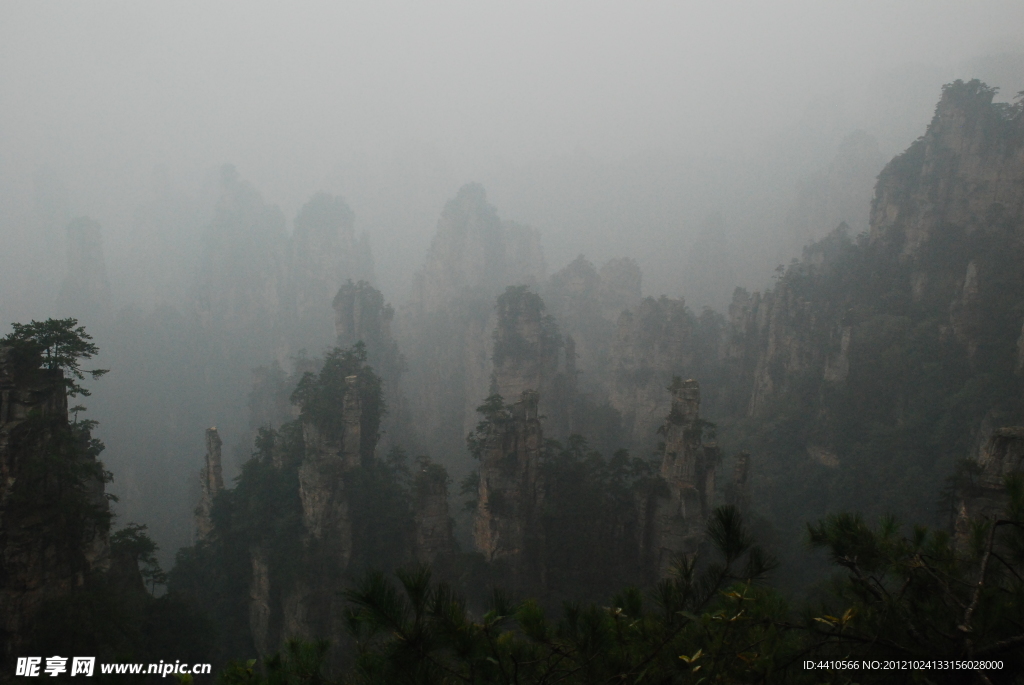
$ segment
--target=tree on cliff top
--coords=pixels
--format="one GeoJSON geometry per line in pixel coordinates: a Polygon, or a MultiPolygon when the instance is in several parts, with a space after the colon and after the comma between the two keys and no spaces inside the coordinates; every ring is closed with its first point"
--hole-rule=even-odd
{"type": "Polygon", "coordinates": [[[63,370],[67,376],[64,381],[70,398],[80,394],[86,396],[92,393],[76,382],[84,379],[86,373],[95,379],[107,373],[107,369],[81,370],[80,360],[93,358],[98,352],[98,347],[91,342],[92,338],[75,318],[59,319],[50,318],[43,322],[33,321],[29,324],[12,323],[12,332],[3,338],[0,343],[12,346],[25,361],[37,355],[41,358],[40,368],[63,370]]]}

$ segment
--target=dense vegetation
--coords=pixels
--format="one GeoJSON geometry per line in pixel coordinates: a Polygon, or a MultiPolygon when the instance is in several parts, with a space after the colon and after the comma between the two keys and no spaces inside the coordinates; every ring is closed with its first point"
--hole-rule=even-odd
{"type": "Polygon", "coordinates": [[[105,445],[91,434],[97,422],[78,418],[85,407],[71,407],[72,422],[63,413],[63,396],[90,395],[79,383],[88,374],[97,379],[106,371],[81,371],[81,360],[91,358],[99,351],[76,319],[52,320],[13,326],[14,331],[0,342],[14,359],[11,368],[19,383],[48,398],[48,408],[35,408],[20,423],[7,446],[18,458],[3,504],[8,548],[32,560],[33,550],[41,550],[46,562],[36,562],[44,573],[43,582],[62,583],[61,576],[78,574],[76,582],[42,595],[28,633],[22,636],[26,653],[92,655],[101,661],[158,661],[166,659],[207,660],[213,635],[207,615],[172,592],[154,596],[167,580],[154,556],[157,547],[142,525],[128,524],[109,536],[108,572],[92,567],[86,556],[108,551],[96,543],[107,537],[114,521],[107,502],[116,498],[103,494],[103,485],[113,479],[99,459],[105,445]]]}
{"type": "MultiPolygon", "coordinates": [[[[1024,525],[1024,482],[1018,477],[1008,482],[1012,496],[1004,518],[977,523],[969,550],[957,550],[947,534],[917,527],[905,532],[891,517],[871,528],[857,515],[833,515],[809,528],[809,537],[844,573],[836,575],[831,593],[818,604],[794,610],[764,581],[775,564],[752,541],[735,509],[718,508],[708,525],[708,554],[680,561],[671,576],[646,593],[628,587],[605,603],[565,602],[557,620],[551,620],[535,600],[516,601],[497,588],[486,607],[476,612],[446,582],[434,583],[430,570],[419,566],[398,571],[398,585],[379,572],[369,572],[346,595],[350,605],[347,616],[358,654],[354,670],[339,682],[378,683],[585,683],[820,682],[821,674],[805,667],[806,661],[841,660],[857,664],[856,670],[828,672],[829,683],[904,683],[909,677],[932,683],[1017,682],[1024,669],[1022,656],[1024,608],[1024,525]],[[904,661],[998,661],[1002,666],[982,672],[972,669],[883,670],[866,668],[865,661],[890,660],[904,661]]],[[[336,682],[327,672],[324,645],[291,642],[283,653],[267,660],[263,677],[254,662],[233,664],[221,676],[223,682],[336,682]]]]}

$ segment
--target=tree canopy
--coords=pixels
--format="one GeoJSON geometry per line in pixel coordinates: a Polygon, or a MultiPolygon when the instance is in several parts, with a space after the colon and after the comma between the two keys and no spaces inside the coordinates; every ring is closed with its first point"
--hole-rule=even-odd
{"type": "Polygon", "coordinates": [[[65,382],[69,396],[83,395],[87,396],[91,394],[89,390],[80,385],[77,381],[84,380],[86,373],[95,379],[107,373],[106,369],[82,370],[80,360],[93,358],[99,351],[84,326],[78,326],[78,320],[73,318],[59,319],[51,319],[41,322],[33,320],[28,324],[12,323],[12,332],[0,340],[5,345],[11,346],[21,353],[23,359],[38,355],[41,360],[41,368],[62,370],[65,374],[65,382]]]}

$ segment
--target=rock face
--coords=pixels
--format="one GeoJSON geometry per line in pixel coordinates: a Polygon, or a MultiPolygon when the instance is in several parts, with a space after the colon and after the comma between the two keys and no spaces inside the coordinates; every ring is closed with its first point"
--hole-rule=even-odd
{"type": "Polygon", "coordinates": [[[728,484],[726,491],[726,503],[736,507],[743,515],[749,511],[751,505],[749,489],[750,471],[750,453],[742,452],[736,455],[732,482],[728,484]]]}
{"type": "Polygon", "coordinates": [[[500,220],[494,208],[487,203],[484,189],[479,184],[467,184],[461,188],[455,198],[447,203],[442,213],[422,271],[417,276],[414,290],[418,307],[427,312],[445,309],[454,301],[494,297],[508,285],[535,284],[541,281],[546,272],[538,233],[535,229],[500,220]]]}
{"type": "MultiPolygon", "coordinates": [[[[1024,305],[1024,105],[993,104],[993,90],[977,82],[948,84],[925,135],[890,162],[878,177],[868,232],[858,235],[845,224],[805,250],[801,259],[780,270],[773,288],[757,294],[738,289],[717,331],[718,346],[702,344],[703,324],[689,331],[693,362],[705,396],[705,414],[729,426],[734,420],[754,431],[736,445],[754,452],[758,468],[750,483],[760,508],[793,540],[804,522],[840,508],[856,509],[871,517],[888,511],[906,520],[928,520],[934,495],[970,447],[964,443],[988,411],[1008,415],[1003,425],[1020,425],[1022,349],[1021,316],[1024,305]],[[863,500],[864,483],[875,489],[876,498],[863,500]]],[[[658,363],[633,361],[651,357],[673,337],[668,333],[641,343],[640,326],[623,319],[620,369],[658,368],[658,363]]],[[[657,413],[656,384],[645,394],[639,381],[625,381],[616,406],[657,413]]],[[[685,367],[686,358],[661,368],[685,367]]],[[[994,443],[985,450],[993,454],[1003,449],[994,443]]]]}
{"type": "Polygon", "coordinates": [[[332,436],[311,422],[304,422],[302,428],[306,454],[299,469],[299,483],[305,529],[311,540],[332,539],[331,545],[341,566],[346,566],[351,553],[351,527],[342,476],[361,464],[361,404],[357,389],[357,376],[347,377],[343,408],[342,431],[340,436],[332,436]]]}
{"type": "Polygon", "coordinates": [[[856,246],[863,251],[863,266],[850,264],[850,228],[844,222],[832,234],[805,249],[802,260],[781,273],[776,286],[763,294],[737,290],[729,310],[728,330],[721,350],[734,393],[747,393],[746,414],[758,417],[798,384],[842,385],[856,373],[855,361],[870,333],[860,324],[877,310],[891,317],[920,317],[924,312],[946,319],[946,330],[963,349],[970,365],[986,355],[1005,354],[1007,336],[1015,336],[1019,321],[1008,322],[1009,294],[1019,290],[1019,280],[1011,263],[1024,247],[1024,147],[1020,133],[1024,123],[1020,106],[993,105],[994,90],[976,81],[947,85],[926,134],[888,164],[879,176],[871,211],[869,232],[856,246]],[[858,302],[856,290],[872,299],[858,302]]]}
{"type": "Polygon", "coordinates": [[[817,381],[834,384],[845,381],[850,371],[850,350],[853,330],[843,318],[844,309],[840,298],[818,297],[800,281],[826,277],[833,272],[842,245],[848,241],[849,228],[842,224],[830,236],[804,249],[803,262],[779,280],[775,288],[763,294],[737,288],[728,310],[728,319],[718,351],[724,380],[722,408],[730,414],[760,415],[781,395],[793,389],[796,383],[811,377],[817,381]]]}
{"type": "Polygon", "coordinates": [[[715,470],[721,456],[715,443],[703,444],[705,425],[700,418],[700,387],[696,380],[683,381],[676,377],[671,387],[671,408],[666,422],[660,430],[666,440],[660,471],[661,477],[668,486],[668,496],[656,497],[651,503],[647,552],[652,568],[657,569],[658,577],[666,577],[677,556],[694,554],[704,539],[707,521],[715,503],[715,470]]]}
{"type": "Polygon", "coordinates": [[[518,398],[526,391],[530,390],[545,394],[549,391],[557,371],[559,354],[562,343],[553,319],[544,316],[544,304],[540,297],[523,287],[511,287],[496,300],[497,325],[494,334],[494,375],[493,392],[509,398],[518,398]]]}
{"type": "Polygon", "coordinates": [[[611,348],[616,322],[624,310],[634,308],[641,302],[641,272],[636,262],[628,258],[613,259],[604,264],[599,270],[581,254],[577,259],[550,277],[544,289],[544,300],[567,339],[572,338],[579,368],[587,369],[587,374],[580,379],[584,390],[602,400],[606,397],[611,363],[611,348]]]}
{"type": "Polygon", "coordinates": [[[977,260],[972,260],[968,262],[959,292],[950,304],[949,319],[953,335],[958,342],[965,346],[968,359],[973,361],[978,351],[979,341],[984,325],[982,318],[984,314],[983,303],[978,281],[978,265],[977,260]]]}
{"type": "Polygon", "coordinates": [[[368,362],[380,377],[388,404],[388,411],[384,418],[382,450],[394,445],[408,445],[414,441],[402,384],[402,376],[406,369],[406,363],[391,332],[391,325],[395,313],[390,304],[386,303],[382,294],[365,280],[355,283],[348,281],[338,291],[333,300],[337,346],[347,349],[361,342],[366,348],[368,362]]]}
{"type": "Polygon", "coordinates": [[[453,522],[449,514],[448,501],[448,477],[446,469],[422,457],[418,462],[413,484],[413,510],[415,530],[414,541],[414,556],[421,563],[430,564],[440,557],[453,553],[455,549],[453,522]]]}
{"type": "Polygon", "coordinates": [[[194,308],[202,327],[223,349],[224,355],[251,361],[251,366],[277,356],[277,352],[284,349],[285,335],[282,313],[287,296],[289,247],[285,219],[278,207],[265,204],[259,192],[240,178],[234,167],[227,166],[222,169],[221,191],[212,220],[204,235],[204,253],[193,292],[194,308]]]}
{"type": "Polygon", "coordinates": [[[295,218],[291,244],[290,280],[294,301],[294,312],[297,329],[302,332],[302,338],[294,342],[294,348],[318,349],[330,336],[328,324],[332,299],[347,282],[368,283],[373,282],[373,262],[367,235],[355,236],[354,215],[342,198],[319,192],[305,204],[295,218]]]}
{"type": "Polygon", "coordinates": [[[545,267],[537,230],[501,220],[493,206],[488,204],[482,186],[472,184],[464,186],[443,210],[423,268],[415,279],[411,304],[400,311],[396,323],[397,338],[408,359],[409,372],[404,383],[411,420],[424,443],[434,454],[460,454],[466,434],[477,424],[475,409],[490,393],[493,368],[490,355],[495,325],[494,299],[509,286],[535,285],[544,279],[545,267]]]}
{"type": "Polygon", "coordinates": [[[507,569],[512,586],[516,589],[534,588],[543,582],[541,509],[542,497],[539,475],[539,464],[543,440],[543,433],[538,415],[538,394],[527,390],[512,407],[495,408],[487,417],[481,444],[478,499],[474,529],[474,541],[488,562],[496,562],[507,569]]]}
{"type": "Polygon", "coordinates": [[[919,256],[924,245],[953,225],[959,226],[967,233],[1009,230],[1016,241],[1024,238],[1024,205],[1021,201],[1021,188],[1024,183],[1024,146],[1019,135],[1024,123],[1016,108],[991,103],[996,91],[975,80],[968,83],[958,81],[945,87],[933,119],[924,135],[887,166],[880,176],[871,212],[870,240],[890,244],[905,258],[919,256]]]}
{"type": "Polygon", "coordinates": [[[957,546],[965,550],[970,544],[972,522],[1003,515],[1009,500],[1005,480],[1007,476],[1024,474],[1024,426],[996,428],[980,450],[976,460],[977,473],[970,484],[962,484],[956,506],[954,528],[957,546]]]}
{"type": "Polygon", "coordinates": [[[199,504],[196,509],[196,533],[199,540],[207,539],[213,531],[213,525],[211,517],[213,502],[218,493],[224,488],[222,473],[222,460],[221,455],[222,441],[215,426],[206,430],[206,447],[205,464],[200,473],[201,496],[199,504]]]}
{"type": "Polygon", "coordinates": [[[865,131],[857,130],[846,136],[841,142],[835,156],[827,167],[799,184],[795,201],[787,212],[787,227],[790,234],[786,252],[793,253],[808,243],[823,238],[825,233],[841,223],[847,223],[857,234],[869,228],[869,215],[876,177],[886,161],[879,150],[877,141],[865,131]]]}
{"type": "MultiPolygon", "coordinates": [[[[280,575],[280,566],[275,566],[271,558],[272,551],[258,543],[249,550],[251,570],[249,578],[249,626],[254,644],[262,655],[271,654],[285,639],[327,636],[336,641],[343,639],[344,629],[340,623],[344,608],[340,593],[344,589],[345,576],[355,549],[355,516],[352,509],[353,487],[350,480],[351,473],[372,458],[378,435],[364,426],[366,409],[361,376],[351,375],[344,378],[344,388],[338,420],[326,426],[309,417],[301,421],[302,450],[296,473],[301,517],[300,538],[288,564],[302,570],[280,575]]],[[[279,478],[285,478],[284,469],[297,467],[274,455],[273,462],[279,478]]]]}
{"type": "Polygon", "coordinates": [[[810,342],[812,329],[816,321],[810,304],[785,283],[781,283],[774,291],[766,294],[759,303],[758,310],[753,313],[755,317],[764,313],[763,328],[757,332],[761,335],[761,348],[753,374],[749,410],[750,415],[759,415],[771,401],[781,393],[788,389],[787,384],[792,377],[809,368],[817,362],[821,352],[819,347],[810,342]]]}
{"type": "Polygon", "coordinates": [[[522,397],[525,392],[537,392],[540,399],[540,413],[547,418],[546,428],[549,435],[561,438],[572,432],[572,420],[576,378],[574,341],[570,338],[563,342],[553,318],[544,314],[544,304],[539,296],[521,286],[510,287],[497,299],[493,354],[493,373],[490,394],[512,399],[522,397]]]}
{"type": "Polygon", "coordinates": [[[618,319],[612,350],[613,375],[609,393],[610,404],[622,414],[625,425],[637,442],[648,441],[671,408],[663,390],[675,375],[692,370],[696,345],[693,321],[682,299],[671,299],[663,296],[659,299],[646,298],[635,309],[622,312],[618,319]]]}
{"type": "Polygon", "coordinates": [[[88,436],[69,424],[67,400],[62,371],[40,369],[40,358],[24,359],[10,347],[0,347],[0,648],[5,662],[13,665],[13,657],[23,655],[19,647],[28,636],[36,610],[45,602],[62,596],[83,585],[90,574],[108,570],[110,562],[108,538],[109,514],[102,476],[102,467],[88,448],[88,436]],[[48,478],[41,465],[45,459],[56,459],[64,468],[55,468],[59,475],[48,478]],[[81,507],[82,517],[69,521],[61,514],[61,506],[81,507]],[[79,470],[91,474],[80,480],[79,470]]]}

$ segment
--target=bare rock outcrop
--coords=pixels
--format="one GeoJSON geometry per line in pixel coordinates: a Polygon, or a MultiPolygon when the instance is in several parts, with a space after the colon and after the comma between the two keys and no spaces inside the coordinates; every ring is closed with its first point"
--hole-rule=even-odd
{"type": "Polygon", "coordinates": [[[342,429],[339,435],[330,433],[312,422],[304,422],[302,428],[306,454],[299,468],[299,483],[305,529],[311,540],[331,539],[335,557],[343,568],[351,553],[351,524],[348,514],[348,505],[344,490],[343,474],[361,465],[361,404],[357,387],[358,380],[355,375],[345,378],[346,384],[342,413],[342,429]]]}
{"type": "Polygon", "coordinates": [[[422,457],[418,461],[413,483],[413,500],[412,504],[415,530],[414,541],[414,556],[421,563],[430,564],[439,558],[453,553],[455,549],[453,521],[449,514],[448,499],[448,473],[443,467],[422,457]]]}
{"type": "Polygon", "coordinates": [[[919,255],[924,245],[952,225],[961,226],[967,233],[1011,230],[1017,242],[1024,237],[1024,207],[1021,190],[1024,185],[1024,148],[1019,133],[1024,125],[1024,119],[1012,107],[992,105],[996,90],[976,80],[966,83],[959,81],[946,86],[926,133],[886,167],[880,175],[871,212],[870,240],[892,245],[905,259],[919,255]]]}
{"type": "Polygon", "coordinates": [[[474,525],[474,542],[488,562],[497,562],[508,570],[510,582],[515,589],[537,587],[543,580],[542,554],[543,536],[540,518],[543,492],[540,484],[539,461],[544,439],[538,412],[539,397],[536,392],[527,391],[510,407],[494,407],[486,416],[486,424],[481,440],[478,500],[474,525]]]}
{"type": "Polygon", "coordinates": [[[492,338],[496,323],[493,300],[509,286],[538,284],[544,279],[546,269],[537,230],[500,219],[494,207],[487,203],[484,189],[475,183],[464,186],[444,208],[422,270],[415,277],[412,302],[400,311],[395,324],[396,336],[407,357],[409,371],[404,382],[405,396],[411,419],[425,445],[434,453],[458,453],[466,435],[476,424],[475,408],[489,395],[493,369],[491,358],[492,338]]]}
{"type": "Polygon", "coordinates": [[[286,639],[328,636],[337,641],[345,633],[341,627],[343,576],[354,553],[354,518],[351,503],[353,494],[347,476],[372,456],[378,436],[367,435],[363,425],[364,405],[359,375],[345,376],[339,416],[327,425],[305,417],[301,425],[303,449],[297,475],[302,524],[297,563],[302,571],[286,579],[276,574],[267,548],[255,544],[250,551],[249,626],[253,641],[262,656],[269,654],[286,639]]]}
{"type": "Polygon", "coordinates": [[[693,320],[682,299],[662,298],[645,298],[635,309],[622,312],[618,318],[612,350],[612,376],[609,392],[609,402],[622,416],[627,429],[632,433],[634,441],[643,442],[652,436],[672,407],[663,390],[674,376],[685,373],[692,367],[695,352],[693,320]]]}
{"type": "Polygon", "coordinates": [[[636,307],[641,301],[641,272],[635,261],[628,258],[611,259],[598,269],[582,255],[550,277],[543,291],[545,302],[567,339],[572,337],[579,367],[587,372],[580,378],[587,392],[603,400],[607,394],[611,364],[611,349],[617,321],[623,311],[636,307]]]}
{"type": "Polygon", "coordinates": [[[542,397],[550,393],[557,371],[562,341],[553,319],[544,313],[544,304],[540,297],[522,287],[511,287],[497,299],[496,309],[497,323],[494,335],[493,361],[494,365],[492,393],[511,398],[517,398],[527,391],[539,392],[542,397]]]}
{"type": "Polygon", "coordinates": [[[213,531],[213,524],[211,516],[214,499],[224,487],[222,472],[222,441],[215,426],[206,430],[206,452],[204,466],[200,473],[200,484],[201,488],[200,501],[195,511],[196,517],[196,533],[199,540],[207,539],[213,531]]]}
{"type": "Polygon", "coordinates": [[[426,313],[447,308],[452,302],[492,297],[502,291],[507,285],[536,284],[544,278],[545,266],[538,232],[534,229],[500,219],[494,207],[488,204],[483,187],[477,184],[467,184],[461,188],[454,199],[448,202],[443,210],[422,271],[416,276],[415,295],[418,307],[426,313]]]}
{"type": "Polygon", "coordinates": [[[683,381],[677,377],[669,388],[671,392],[671,408],[666,422],[659,431],[664,437],[665,443],[660,472],[661,477],[667,486],[667,494],[653,498],[649,504],[647,546],[646,552],[652,569],[656,569],[657,577],[664,577],[669,573],[672,563],[681,555],[695,554],[705,536],[706,524],[715,503],[715,471],[720,459],[719,449],[714,442],[703,443],[706,424],[700,417],[700,385],[694,380],[683,381]]]}
{"type": "Polygon", "coordinates": [[[382,449],[387,450],[391,445],[412,443],[412,429],[403,388],[402,376],[406,370],[406,363],[392,334],[391,327],[395,312],[392,306],[385,301],[383,295],[367,281],[361,281],[354,283],[350,280],[339,288],[333,300],[336,339],[339,347],[350,348],[358,344],[365,345],[368,361],[382,381],[382,391],[388,402],[388,411],[384,418],[382,427],[383,437],[382,449]]]}
{"type": "Polygon", "coordinates": [[[290,282],[295,304],[293,313],[299,338],[292,341],[296,348],[310,347],[314,349],[330,339],[329,320],[332,301],[339,288],[350,282],[373,282],[373,261],[367,234],[355,235],[355,215],[342,198],[321,192],[311,197],[296,215],[291,240],[290,282]]]}
{"type": "Polygon", "coordinates": [[[1024,474],[1024,426],[995,428],[977,454],[975,472],[970,474],[970,481],[960,484],[955,509],[954,531],[958,548],[966,548],[970,543],[972,523],[1003,514],[1009,501],[1005,480],[1007,476],[1024,474]]]}

